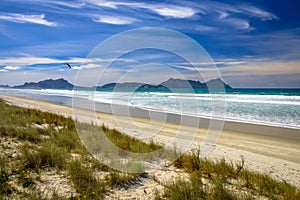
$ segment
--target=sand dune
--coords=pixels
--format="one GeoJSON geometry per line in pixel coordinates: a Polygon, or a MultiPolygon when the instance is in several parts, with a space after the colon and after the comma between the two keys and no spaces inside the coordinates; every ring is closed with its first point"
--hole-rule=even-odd
{"type": "MultiPolygon", "coordinates": [[[[250,169],[267,174],[279,180],[285,180],[290,183],[300,187],[300,131],[295,129],[289,129],[257,125],[252,125],[244,123],[225,122],[224,128],[218,141],[217,145],[212,145],[213,149],[207,156],[211,159],[219,159],[224,157],[228,161],[236,162],[241,160],[242,155],[245,160],[245,166],[250,169]]],[[[171,146],[174,145],[178,148],[184,149],[193,137],[193,140],[189,149],[197,148],[204,140],[207,132],[207,128],[197,128],[189,126],[181,126],[175,123],[168,122],[164,123],[141,118],[119,116],[103,113],[97,113],[98,122],[117,129],[127,134],[143,140],[153,140],[158,143],[171,146]]],[[[32,108],[60,114],[67,116],[73,116],[72,108],[47,102],[12,96],[0,95],[1,98],[12,104],[24,107],[32,108]]],[[[84,115],[86,114],[90,115],[92,111],[80,110],[75,111],[80,112],[84,115]]],[[[79,120],[89,122],[94,119],[87,117],[79,120]]]]}

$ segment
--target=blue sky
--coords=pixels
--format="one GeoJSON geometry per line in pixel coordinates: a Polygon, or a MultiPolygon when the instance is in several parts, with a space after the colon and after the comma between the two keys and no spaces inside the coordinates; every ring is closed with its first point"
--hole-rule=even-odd
{"type": "MultiPolygon", "coordinates": [[[[218,68],[223,79],[234,87],[300,87],[300,16],[298,12],[300,2],[290,0],[284,1],[280,0],[264,1],[260,0],[242,1],[202,1],[168,0],[164,1],[100,0],[81,0],[67,1],[45,0],[41,1],[35,0],[1,0],[0,12],[0,84],[6,84],[15,85],[30,81],[37,81],[49,78],[59,78],[64,77],[73,83],[79,70],[97,68],[94,60],[86,59],[90,52],[100,43],[113,35],[131,29],[145,27],[156,27],[172,29],[187,35],[201,44],[214,61],[218,68]],[[73,69],[67,69],[63,62],[72,63],[73,69]]],[[[201,80],[190,65],[183,60],[169,53],[156,50],[147,50],[128,53],[119,60],[101,83],[115,81],[130,67],[142,65],[145,69],[141,71],[141,75],[145,76],[153,82],[157,82],[171,76],[177,76],[168,70],[163,70],[158,73],[156,67],[150,63],[159,63],[177,70],[187,78],[201,80]]],[[[203,75],[209,78],[211,74],[207,66],[200,69],[203,75]]],[[[138,75],[136,81],[140,80],[138,75]]]]}

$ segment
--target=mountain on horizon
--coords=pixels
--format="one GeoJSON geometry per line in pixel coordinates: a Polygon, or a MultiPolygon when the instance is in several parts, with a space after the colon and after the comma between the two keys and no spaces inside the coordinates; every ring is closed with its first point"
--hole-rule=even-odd
{"type": "Polygon", "coordinates": [[[101,86],[97,86],[97,88],[112,88],[127,89],[140,88],[138,89],[151,88],[155,89],[168,88],[191,88],[195,89],[200,88],[232,88],[231,86],[227,84],[219,78],[210,80],[205,83],[201,83],[200,81],[189,80],[179,79],[169,78],[168,80],[161,83],[157,85],[148,84],[136,82],[113,83],[111,83],[105,84],[101,86]]]}
{"type": "Polygon", "coordinates": [[[26,82],[22,85],[12,87],[12,88],[27,89],[73,89],[73,85],[66,80],[62,78],[54,80],[53,79],[49,79],[37,82],[38,83],[32,82],[26,82]]]}
{"type": "MultiPolygon", "coordinates": [[[[210,80],[205,83],[201,83],[200,81],[189,80],[169,78],[168,80],[156,85],[136,82],[113,83],[105,84],[101,86],[97,86],[97,88],[110,89],[116,88],[123,89],[154,89],[181,88],[191,88],[195,89],[200,88],[233,88],[227,84],[219,78],[210,80]]],[[[62,78],[54,80],[49,79],[37,82],[26,82],[22,85],[15,86],[11,87],[7,85],[1,86],[7,88],[26,89],[71,89],[75,86],[66,80],[62,78]]]]}

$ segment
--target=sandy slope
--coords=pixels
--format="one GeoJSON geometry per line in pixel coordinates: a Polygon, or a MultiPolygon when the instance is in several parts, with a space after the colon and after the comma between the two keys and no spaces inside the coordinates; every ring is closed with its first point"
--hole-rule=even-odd
{"type": "MultiPolygon", "coordinates": [[[[263,127],[266,134],[259,133],[253,125],[248,129],[243,132],[244,124],[239,127],[239,123],[231,123],[231,130],[239,130],[235,131],[223,130],[218,143],[208,156],[209,158],[214,159],[226,158],[226,160],[235,162],[241,160],[242,155],[246,162],[245,164],[249,169],[268,174],[277,179],[286,181],[300,187],[300,140],[296,130],[291,134],[287,132],[285,136],[285,129],[277,129],[273,127],[263,127]]],[[[195,137],[190,149],[196,148],[205,137],[206,129],[198,129],[171,123],[163,123],[156,121],[151,121],[139,118],[131,118],[101,113],[97,113],[97,117],[100,122],[105,124],[110,127],[116,128],[129,135],[145,140],[149,140],[153,139],[156,142],[166,145],[173,146],[175,142],[177,148],[184,148],[191,139],[195,130],[196,132],[195,137]],[[178,132],[176,141],[173,139],[178,132]]],[[[41,101],[12,96],[0,95],[1,98],[11,103],[19,106],[33,108],[65,115],[68,116],[73,116],[72,108],[41,101]]],[[[78,118],[82,121],[91,121],[91,118],[78,118]]],[[[89,111],[79,111],[83,113],[89,113],[89,111]]],[[[262,130],[258,125],[257,129],[262,130]]]]}

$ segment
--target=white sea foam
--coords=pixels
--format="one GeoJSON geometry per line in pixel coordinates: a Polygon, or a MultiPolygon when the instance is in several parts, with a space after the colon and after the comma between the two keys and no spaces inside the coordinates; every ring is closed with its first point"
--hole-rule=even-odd
{"type": "Polygon", "coordinates": [[[66,97],[72,98],[75,93],[75,97],[88,99],[92,101],[109,104],[115,104],[138,107],[151,110],[174,113],[207,118],[223,118],[223,113],[212,108],[215,102],[219,102],[226,104],[226,113],[225,120],[262,124],[285,127],[300,128],[300,96],[268,95],[242,94],[204,94],[182,93],[145,92],[134,92],[136,93],[122,92],[94,91],[82,91],[62,90],[49,89],[41,90],[28,89],[24,90],[8,89],[0,89],[0,92],[6,91],[17,94],[24,92],[25,96],[36,95],[66,97]]]}

